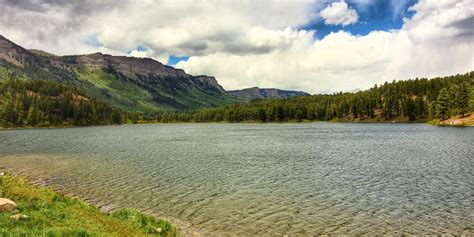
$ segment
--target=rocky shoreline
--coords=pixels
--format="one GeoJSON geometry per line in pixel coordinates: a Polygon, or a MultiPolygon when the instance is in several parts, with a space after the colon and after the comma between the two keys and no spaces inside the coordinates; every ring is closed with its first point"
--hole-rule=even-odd
{"type": "Polygon", "coordinates": [[[459,116],[439,121],[438,120],[435,124],[437,125],[446,126],[474,126],[474,113],[472,113],[461,117],[459,116]]]}

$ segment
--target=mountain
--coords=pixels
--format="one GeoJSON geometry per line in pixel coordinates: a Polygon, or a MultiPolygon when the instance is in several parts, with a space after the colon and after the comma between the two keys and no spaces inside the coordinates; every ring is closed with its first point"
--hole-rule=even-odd
{"type": "Polygon", "coordinates": [[[120,56],[113,56],[100,53],[66,56],[58,56],[39,50],[28,50],[12,42],[0,35],[0,78],[24,78],[36,80],[51,80],[79,87],[89,96],[98,98],[119,108],[131,111],[139,111],[148,112],[157,111],[194,109],[219,106],[241,101],[242,100],[226,92],[218,83],[214,77],[202,75],[198,76],[189,75],[185,71],[168,66],[149,58],[140,58],[120,56]]]}
{"type": "Polygon", "coordinates": [[[262,99],[279,98],[284,98],[300,96],[309,96],[310,94],[300,91],[290,91],[271,88],[263,88],[253,87],[251,88],[245,88],[247,89],[228,91],[228,92],[233,95],[246,100],[262,99]]]}

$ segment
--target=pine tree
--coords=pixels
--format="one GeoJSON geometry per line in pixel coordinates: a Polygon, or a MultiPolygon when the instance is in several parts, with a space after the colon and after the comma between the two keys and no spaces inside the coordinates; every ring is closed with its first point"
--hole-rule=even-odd
{"type": "Polygon", "coordinates": [[[15,105],[14,108],[17,113],[17,120],[16,124],[19,125],[23,125],[25,117],[25,113],[24,108],[23,101],[20,93],[17,93],[15,101],[15,105]]]}
{"type": "Polygon", "coordinates": [[[459,112],[459,105],[458,101],[459,95],[458,97],[459,91],[459,87],[456,85],[452,85],[449,89],[448,94],[450,98],[449,103],[449,114],[452,115],[457,115],[459,112]]]}
{"type": "Polygon", "coordinates": [[[112,119],[113,123],[118,124],[118,125],[121,124],[121,119],[122,121],[121,114],[119,112],[115,111],[112,114],[112,119]]]}
{"type": "Polygon", "coordinates": [[[422,118],[426,117],[426,110],[425,101],[424,101],[422,96],[417,96],[416,100],[415,101],[417,113],[417,115],[421,117],[422,118]]]}
{"type": "Polygon", "coordinates": [[[38,121],[38,112],[35,104],[32,104],[29,109],[28,111],[27,120],[27,124],[31,126],[33,126],[37,125],[38,121]]]}
{"type": "Polygon", "coordinates": [[[267,120],[267,118],[266,113],[264,109],[260,108],[258,111],[258,113],[259,121],[264,122],[268,121],[267,120]]]}
{"type": "Polygon", "coordinates": [[[450,102],[449,104],[450,98],[448,92],[446,88],[442,88],[444,89],[441,89],[437,98],[436,107],[436,116],[442,120],[443,120],[448,116],[448,112],[450,107],[450,102]]]}
{"type": "Polygon", "coordinates": [[[457,111],[461,116],[462,118],[468,111],[469,113],[468,103],[469,105],[469,92],[466,84],[462,83],[458,88],[458,92],[456,94],[456,99],[455,99],[457,107],[457,111]]]}
{"type": "Polygon", "coordinates": [[[411,99],[407,99],[406,104],[406,109],[407,117],[408,117],[410,121],[412,121],[416,119],[416,109],[414,101],[411,99]]]}
{"type": "Polygon", "coordinates": [[[16,124],[18,116],[17,115],[17,111],[16,113],[14,105],[13,96],[9,93],[8,92],[5,96],[4,101],[2,112],[2,117],[3,117],[5,121],[7,126],[11,126],[12,124],[16,124]]]}
{"type": "Polygon", "coordinates": [[[278,106],[276,110],[277,114],[277,116],[276,116],[278,121],[280,122],[284,121],[285,117],[285,115],[284,110],[282,106],[278,106]]]}

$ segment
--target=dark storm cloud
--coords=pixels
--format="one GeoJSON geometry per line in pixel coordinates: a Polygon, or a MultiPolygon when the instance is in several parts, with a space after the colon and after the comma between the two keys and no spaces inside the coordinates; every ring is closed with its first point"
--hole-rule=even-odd
{"type": "Polygon", "coordinates": [[[86,1],[82,0],[75,1],[57,0],[20,0],[22,1],[14,0],[5,0],[4,5],[11,8],[15,8],[28,11],[37,12],[44,12],[49,10],[53,7],[60,8],[68,8],[72,6],[84,6],[86,1]]]}
{"type": "Polygon", "coordinates": [[[470,32],[474,32],[474,16],[470,16],[468,17],[454,22],[449,25],[451,27],[453,27],[459,29],[465,30],[470,32]]]}
{"type": "Polygon", "coordinates": [[[264,54],[269,53],[276,49],[278,47],[269,45],[263,46],[256,46],[248,44],[245,44],[234,42],[228,44],[226,48],[228,52],[238,55],[247,55],[264,54]]]}
{"type": "Polygon", "coordinates": [[[84,0],[77,0],[73,1],[65,0],[0,0],[0,4],[2,5],[4,9],[8,8],[11,10],[15,9],[17,10],[35,12],[39,13],[43,13],[52,10],[50,9],[65,10],[63,11],[69,10],[72,18],[78,15],[87,15],[99,11],[109,10],[113,8],[123,6],[126,2],[123,0],[104,0],[100,1],[84,0]]]}
{"type": "Polygon", "coordinates": [[[179,45],[178,47],[184,50],[189,50],[199,52],[206,50],[209,47],[207,42],[203,41],[199,41],[201,42],[191,42],[179,45]]]}
{"type": "Polygon", "coordinates": [[[72,1],[64,0],[0,0],[0,12],[2,16],[0,19],[0,23],[15,28],[28,29],[32,28],[43,29],[48,28],[49,30],[43,33],[49,33],[53,31],[57,33],[68,31],[72,28],[79,28],[89,16],[101,11],[107,11],[117,7],[122,7],[126,2],[122,0],[109,0],[101,1],[79,0],[72,1]]]}
{"type": "Polygon", "coordinates": [[[469,17],[453,22],[447,26],[457,29],[459,31],[456,36],[456,37],[460,38],[464,38],[471,41],[474,36],[474,16],[469,16],[469,17]]]}
{"type": "MultiPolygon", "coordinates": [[[[64,46],[68,46],[67,42],[74,38],[75,44],[79,44],[83,37],[83,30],[86,29],[85,23],[89,17],[93,14],[97,15],[97,11],[101,11],[109,6],[112,2],[108,1],[96,3],[92,1],[79,0],[77,1],[55,0],[0,0],[0,34],[5,34],[5,36],[26,47],[31,48],[31,47],[38,48],[43,47],[56,53],[64,52],[64,46]],[[61,42],[63,47],[59,47],[61,42]]],[[[74,50],[74,46],[69,46],[68,51],[74,50]]]]}

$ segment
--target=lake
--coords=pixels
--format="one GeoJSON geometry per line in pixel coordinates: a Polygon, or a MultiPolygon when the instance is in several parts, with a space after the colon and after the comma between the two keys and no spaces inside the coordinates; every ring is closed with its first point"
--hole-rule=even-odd
{"type": "Polygon", "coordinates": [[[55,129],[0,130],[0,169],[12,170],[35,177],[55,189],[77,195],[107,210],[122,207],[134,207],[149,213],[168,218],[187,229],[195,229],[205,235],[254,235],[367,234],[472,233],[474,229],[474,128],[437,127],[424,124],[364,124],[320,123],[254,124],[172,124],[132,125],[55,129]]]}

